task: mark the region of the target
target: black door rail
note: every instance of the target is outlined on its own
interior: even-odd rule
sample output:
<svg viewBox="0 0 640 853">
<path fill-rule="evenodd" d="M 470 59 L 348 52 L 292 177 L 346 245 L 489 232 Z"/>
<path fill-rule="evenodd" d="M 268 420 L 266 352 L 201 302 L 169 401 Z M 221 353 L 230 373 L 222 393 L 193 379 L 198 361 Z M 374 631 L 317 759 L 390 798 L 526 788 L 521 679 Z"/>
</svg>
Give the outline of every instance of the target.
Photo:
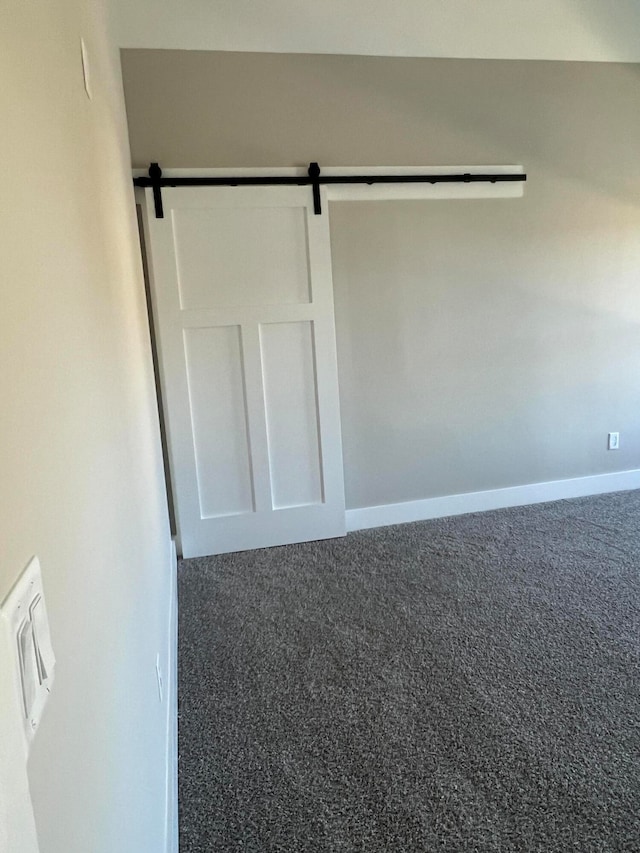
<svg viewBox="0 0 640 853">
<path fill-rule="evenodd" d="M 525 173 L 481 174 L 466 173 L 460 174 L 400 175 L 358 175 L 340 176 L 322 175 L 317 161 L 309 164 L 307 176 L 249 176 L 227 177 L 164 177 L 161 169 L 158 163 L 151 163 L 148 172 L 148 177 L 137 177 L 132 180 L 136 187 L 151 187 L 153 191 L 156 218 L 164 218 L 162 195 L 162 187 L 197 186 L 250 186 L 283 185 L 312 186 L 315 214 L 321 214 L 320 185 L 344 184 L 407 183 L 435 183 L 522 182 L 528 180 Z"/>
</svg>

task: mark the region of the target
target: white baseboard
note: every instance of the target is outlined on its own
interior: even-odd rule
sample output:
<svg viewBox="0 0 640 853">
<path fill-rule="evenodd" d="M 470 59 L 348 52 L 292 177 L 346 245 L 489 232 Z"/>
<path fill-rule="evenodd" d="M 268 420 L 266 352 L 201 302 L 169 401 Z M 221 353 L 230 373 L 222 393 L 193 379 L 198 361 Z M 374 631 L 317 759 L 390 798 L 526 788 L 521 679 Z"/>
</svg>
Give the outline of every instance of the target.
<svg viewBox="0 0 640 853">
<path fill-rule="evenodd" d="M 169 611 L 169 632 L 168 642 L 166 700 L 167 706 L 166 737 L 166 804 L 165 853 L 178 853 L 178 715 L 177 692 L 177 560 L 175 539 L 170 544 L 170 585 L 171 595 Z"/>
<path fill-rule="evenodd" d="M 459 494 L 399 503 L 346 510 L 346 526 L 348 532 L 364 529 L 496 509 L 640 488 L 640 468 L 627 471 L 597 475 L 476 492 Z"/>
</svg>

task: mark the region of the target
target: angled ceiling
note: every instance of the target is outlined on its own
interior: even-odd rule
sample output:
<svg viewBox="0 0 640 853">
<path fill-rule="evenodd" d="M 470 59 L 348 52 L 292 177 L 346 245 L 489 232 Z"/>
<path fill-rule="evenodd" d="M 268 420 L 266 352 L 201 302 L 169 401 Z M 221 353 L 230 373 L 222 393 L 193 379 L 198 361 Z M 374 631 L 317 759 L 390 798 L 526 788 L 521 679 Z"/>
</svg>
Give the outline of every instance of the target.
<svg viewBox="0 0 640 853">
<path fill-rule="evenodd" d="M 640 0 L 400 0 L 267 0 L 112 0 L 119 47 L 135 47 L 240 51 L 359 54 L 377 55 L 640 62 Z"/>
</svg>

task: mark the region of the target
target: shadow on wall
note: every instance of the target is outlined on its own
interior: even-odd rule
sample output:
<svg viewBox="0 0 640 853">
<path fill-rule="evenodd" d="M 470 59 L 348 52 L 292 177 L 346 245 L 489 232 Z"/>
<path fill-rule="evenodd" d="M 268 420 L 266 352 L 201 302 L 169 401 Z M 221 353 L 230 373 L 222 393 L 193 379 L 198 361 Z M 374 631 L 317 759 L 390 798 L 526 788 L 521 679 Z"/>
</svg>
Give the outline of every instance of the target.
<svg viewBox="0 0 640 853">
<path fill-rule="evenodd" d="M 124 51 L 123 60 L 134 164 L 143 167 L 156 158 L 166 167 L 251 166 L 305 165 L 314 158 L 324 165 L 524 164 L 534 182 L 541 171 L 593 187 L 602 195 L 634 203 L 640 195 L 640 169 L 638 165 L 640 66 L 603 63 L 425 59 L 385 57 L 231 53 L 188 51 Z M 203 111 L 201 92 L 208 92 L 207 108 Z"/>
</svg>

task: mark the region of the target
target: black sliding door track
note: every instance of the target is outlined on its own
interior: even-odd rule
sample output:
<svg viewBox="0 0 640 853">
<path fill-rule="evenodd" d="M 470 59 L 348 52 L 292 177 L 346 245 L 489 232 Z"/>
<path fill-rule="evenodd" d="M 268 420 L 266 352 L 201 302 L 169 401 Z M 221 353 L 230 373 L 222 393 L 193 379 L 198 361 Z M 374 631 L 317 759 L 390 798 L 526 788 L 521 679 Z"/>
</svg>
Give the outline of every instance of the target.
<svg viewBox="0 0 640 853">
<path fill-rule="evenodd" d="M 378 183 L 396 184 L 403 183 L 470 183 L 487 182 L 491 183 L 508 182 L 522 182 L 528 180 L 525 173 L 481 174 L 464 173 L 459 174 L 391 175 L 356 175 L 340 176 L 322 175 L 318 163 L 312 162 L 309 167 L 307 176 L 249 176 L 227 177 L 164 177 L 160 166 L 156 163 L 151 163 L 147 177 L 139 177 L 132 179 L 136 187 L 151 187 L 153 191 L 156 218 L 163 218 L 162 187 L 199 186 L 254 186 L 277 185 L 311 186 L 313 191 L 314 209 L 315 214 L 321 214 L 320 185 L 345 184 L 365 184 L 372 185 Z"/>
</svg>

